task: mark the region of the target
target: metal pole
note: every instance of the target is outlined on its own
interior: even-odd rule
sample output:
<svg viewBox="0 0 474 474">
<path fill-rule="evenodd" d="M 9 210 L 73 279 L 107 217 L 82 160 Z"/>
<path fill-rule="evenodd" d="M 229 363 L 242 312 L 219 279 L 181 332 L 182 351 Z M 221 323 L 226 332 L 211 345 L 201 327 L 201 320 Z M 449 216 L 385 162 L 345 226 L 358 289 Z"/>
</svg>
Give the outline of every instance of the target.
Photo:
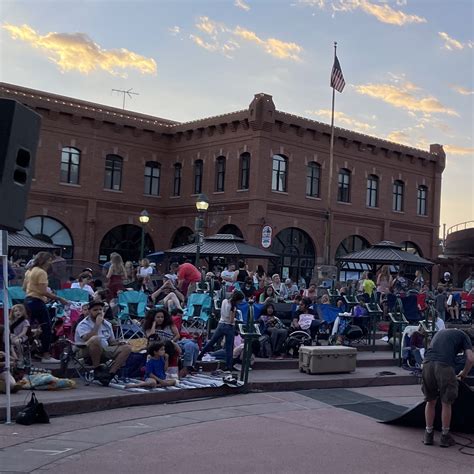
<svg viewBox="0 0 474 474">
<path fill-rule="evenodd" d="M 195 235 L 196 249 L 195 264 L 196 268 L 199 268 L 200 253 L 201 247 L 201 240 L 202 222 L 202 218 L 200 213 L 196 218 L 195 221 Z"/>
<path fill-rule="evenodd" d="M 142 224 L 141 235 L 141 244 L 140 257 L 141 261 L 144 257 L 144 251 L 145 233 L 145 226 L 146 225 Z"/>
<path fill-rule="evenodd" d="M 8 273 L 8 232 L 4 230 L 5 231 L 0 231 L 0 255 L 2 259 L 3 279 L 3 296 L 4 328 L 5 365 L 4 371 L 5 375 L 6 399 L 6 424 L 11 424 L 11 398 L 10 379 L 11 375 L 10 358 L 10 337 L 9 316 Z"/>
</svg>

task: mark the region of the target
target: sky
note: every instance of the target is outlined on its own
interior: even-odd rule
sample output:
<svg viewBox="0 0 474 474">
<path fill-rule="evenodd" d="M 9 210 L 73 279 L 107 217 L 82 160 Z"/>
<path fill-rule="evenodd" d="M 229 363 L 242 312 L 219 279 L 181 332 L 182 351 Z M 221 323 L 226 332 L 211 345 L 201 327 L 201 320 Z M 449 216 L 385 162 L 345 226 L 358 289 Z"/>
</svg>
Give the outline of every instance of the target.
<svg viewBox="0 0 474 474">
<path fill-rule="evenodd" d="M 111 89 L 128 90 L 139 93 L 126 101 L 126 109 L 181 122 L 246 109 L 256 93 L 263 92 L 271 94 L 278 110 L 329 123 L 331 104 L 329 80 L 334 54 L 334 41 L 338 43 L 337 53 L 346 82 L 345 90 L 336 97 L 335 125 L 425 150 L 433 143 L 444 144 L 448 164 L 443 175 L 441 221 L 448 227 L 474 218 L 474 153 L 473 136 L 474 114 L 474 0 L 468 0 L 85 0 L 0 0 L 0 81 L 121 108 L 122 96 Z"/>
</svg>

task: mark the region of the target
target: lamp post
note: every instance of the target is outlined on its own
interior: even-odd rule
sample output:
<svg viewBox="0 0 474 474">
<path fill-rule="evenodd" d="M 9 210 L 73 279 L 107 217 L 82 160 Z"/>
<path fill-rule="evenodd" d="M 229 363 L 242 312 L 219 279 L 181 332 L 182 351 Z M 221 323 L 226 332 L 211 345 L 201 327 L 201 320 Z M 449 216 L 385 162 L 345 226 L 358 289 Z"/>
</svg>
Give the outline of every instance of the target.
<svg viewBox="0 0 474 474">
<path fill-rule="evenodd" d="M 145 234 L 145 227 L 148 222 L 149 222 L 150 218 L 148 212 L 144 209 L 140 214 L 139 219 L 142 228 L 141 237 L 141 242 L 140 259 L 143 259 L 144 257 Z"/>
<path fill-rule="evenodd" d="M 195 219 L 195 231 L 196 253 L 195 266 L 199 269 L 199 263 L 201 246 L 203 242 L 203 235 L 204 219 L 204 215 L 207 210 L 209 206 L 209 202 L 207 196 L 204 194 L 199 194 L 196 201 L 196 207 L 198 214 Z"/>
</svg>

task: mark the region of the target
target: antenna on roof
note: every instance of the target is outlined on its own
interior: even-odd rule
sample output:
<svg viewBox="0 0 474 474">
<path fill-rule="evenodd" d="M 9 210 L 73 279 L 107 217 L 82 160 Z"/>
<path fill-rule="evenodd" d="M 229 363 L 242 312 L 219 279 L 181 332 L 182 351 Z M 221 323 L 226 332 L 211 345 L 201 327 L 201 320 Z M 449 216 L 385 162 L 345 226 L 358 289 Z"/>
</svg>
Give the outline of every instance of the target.
<svg viewBox="0 0 474 474">
<path fill-rule="evenodd" d="M 125 110 L 125 103 L 126 97 L 128 94 L 128 96 L 131 100 L 133 94 L 134 95 L 139 95 L 139 93 L 133 92 L 132 91 L 133 88 L 128 89 L 130 90 L 124 90 L 112 89 L 112 92 L 116 92 L 122 94 L 123 94 L 123 110 Z"/>
</svg>

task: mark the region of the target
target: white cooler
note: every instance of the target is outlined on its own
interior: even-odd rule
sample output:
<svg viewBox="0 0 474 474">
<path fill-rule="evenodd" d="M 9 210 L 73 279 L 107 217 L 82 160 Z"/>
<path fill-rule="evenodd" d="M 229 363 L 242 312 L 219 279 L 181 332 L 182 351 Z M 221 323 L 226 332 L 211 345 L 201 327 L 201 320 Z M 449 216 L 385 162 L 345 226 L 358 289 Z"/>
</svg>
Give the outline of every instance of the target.
<svg viewBox="0 0 474 474">
<path fill-rule="evenodd" d="M 342 346 L 301 346 L 299 349 L 299 368 L 301 372 L 305 372 L 309 374 L 338 373 L 354 372 L 356 368 L 357 349 L 352 347 Z"/>
</svg>

